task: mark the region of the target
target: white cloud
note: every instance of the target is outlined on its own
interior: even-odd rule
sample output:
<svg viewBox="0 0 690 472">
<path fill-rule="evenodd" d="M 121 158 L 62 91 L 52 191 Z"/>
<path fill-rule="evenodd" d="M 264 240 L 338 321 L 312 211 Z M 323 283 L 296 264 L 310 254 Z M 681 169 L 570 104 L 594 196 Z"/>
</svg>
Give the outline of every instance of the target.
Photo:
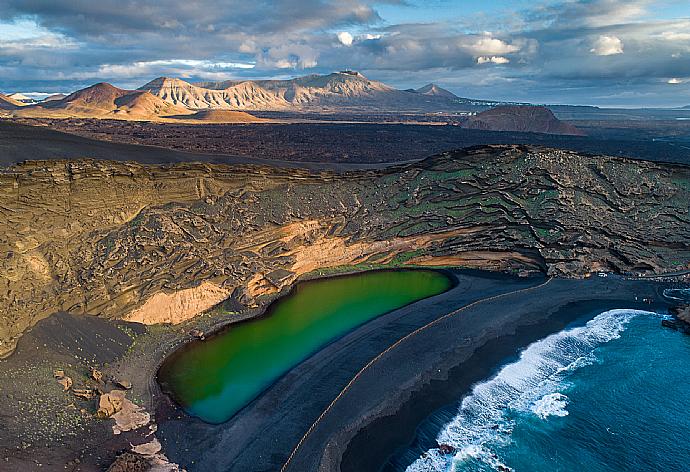
<svg viewBox="0 0 690 472">
<path fill-rule="evenodd" d="M 668 84 L 676 85 L 674 84 L 682 84 L 684 81 L 678 78 L 672 78 L 667 81 Z"/>
<path fill-rule="evenodd" d="M 623 43 L 618 37 L 614 36 L 602 35 L 597 38 L 597 40 L 593 44 L 592 50 L 590 48 L 590 52 L 596 55 L 603 56 L 614 55 L 623 53 Z"/>
<path fill-rule="evenodd" d="M 485 36 L 478 39 L 471 44 L 470 47 L 476 54 L 487 55 L 501 55 L 516 52 L 520 49 L 519 47 L 511 44 L 509 44 L 504 41 L 490 36 L 490 33 L 485 33 Z"/>
<path fill-rule="evenodd" d="M 342 31 L 337 33 L 337 37 L 341 44 L 342 44 L 349 47 L 353 44 L 353 37 L 351 33 L 344 31 Z"/>
<path fill-rule="evenodd" d="M 506 64 L 510 62 L 508 58 L 500 56 L 481 56 L 477 58 L 477 63 L 480 64 L 490 63 L 499 64 Z"/>
<path fill-rule="evenodd" d="M 690 41 L 690 33 L 684 32 L 676 32 L 666 31 L 662 32 L 660 36 L 664 39 L 670 41 L 676 41 L 681 42 Z"/>
</svg>

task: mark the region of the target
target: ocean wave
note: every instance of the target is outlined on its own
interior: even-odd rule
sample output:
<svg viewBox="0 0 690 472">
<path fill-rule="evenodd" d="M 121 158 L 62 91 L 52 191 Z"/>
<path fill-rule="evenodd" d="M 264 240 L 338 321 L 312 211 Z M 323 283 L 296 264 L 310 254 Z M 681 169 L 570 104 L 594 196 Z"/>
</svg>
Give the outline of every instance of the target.
<svg viewBox="0 0 690 472">
<path fill-rule="evenodd" d="M 408 467 L 407 472 L 459 471 L 471 466 L 473 470 L 511 470 L 508 466 L 502 463 L 498 454 L 501 447 L 510 443 L 516 416 L 528 416 L 537 420 L 550 421 L 554 418 L 567 416 L 568 397 L 564 393 L 568 388 L 567 377 L 576 370 L 597 361 L 594 351 L 597 347 L 620 337 L 630 320 L 639 315 L 658 315 L 647 311 L 618 309 L 603 312 L 583 326 L 565 330 L 547 337 L 528 346 L 517 361 L 506 365 L 491 379 L 475 385 L 471 393 L 462 400 L 457 416 L 443 428 L 437 439 L 438 443 L 449 444 L 458 452 L 454 455 L 443 455 L 436 449 L 431 449 Z"/>
<path fill-rule="evenodd" d="M 563 417 L 569 414 L 566 408 L 568 401 L 568 397 L 561 393 L 557 392 L 544 395 L 542 398 L 534 402 L 530 410 L 541 419 L 545 419 L 551 416 Z"/>
<path fill-rule="evenodd" d="M 690 301 L 690 288 L 681 289 L 675 288 L 677 289 L 665 289 L 662 293 L 666 298 L 678 301 L 682 301 L 686 302 Z"/>
</svg>

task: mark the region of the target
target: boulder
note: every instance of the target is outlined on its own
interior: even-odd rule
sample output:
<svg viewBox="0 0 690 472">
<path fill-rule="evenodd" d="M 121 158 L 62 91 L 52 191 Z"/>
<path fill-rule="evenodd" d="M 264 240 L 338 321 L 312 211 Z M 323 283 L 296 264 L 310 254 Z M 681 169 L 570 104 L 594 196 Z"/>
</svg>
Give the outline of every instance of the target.
<svg viewBox="0 0 690 472">
<path fill-rule="evenodd" d="M 92 389 L 88 388 L 90 389 L 73 389 L 73 394 L 79 398 L 86 400 L 90 400 L 92 399 L 96 396 L 96 392 Z"/>
<path fill-rule="evenodd" d="M 123 380 L 118 380 L 115 382 L 116 386 L 117 386 L 125 390 L 129 390 L 132 388 L 132 384 L 130 381 L 122 379 Z"/>
<path fill-rule="evenodd" d="M 205 339 L 204 332 L 198 329 L 192 329 L 188 334 L 196 339 L 203 340 Z"/>
<path fill-rule="evenodd" d="M 662 326 L 690 335 L 690 305 L 679 305 L 669 309 L 669 313 L 673 316 L 673 319 L 668 319 L 662 320 Z"/>
<path fill-rule="evenodd" d="M 151 466 L 149 459 L 134 453 L 126 452 L 119 455 L 107 470 L 107 472 L 145 472 L 150 470 Z"/>
<path fill-rule="evenodd" d="M 102 372 L 94 368 L 92 368 L 91 371 L 91 378 L 96 381 L 99 382 L 103 382 L 103 376 Z"/>
<path fill-rule="evenodd" d="M 70 377 L 64 376 L 61 378 L 57 379 L 58 383 L 63 386 L 63 391 L 68 391 L 71 387 L 73 383 L 72 379 Z"/>
<path fill-rule="evenodd" d="M 125 399 L 125 392 L 120 390 L 114 390 L 110 392 L 102 394 L 99 399 L 98 409 L 96 413 L 96 417 L 103 419 L 110 417 L 121 410 Z"/>
<path fill-rule="evenodd" d="M 135 430 L 150 423 L 150 414 L 141 407 L 123 397 L 120 410 L 111 416 L 115 423 L 112 428 L 115 435 L 120 434 L 123 432 Z"/>
<path fill-rule="evenodd" d="M 156 437 L 153 440 L 147 443 L 141 444 L 136 446 L 132 446 L 132 452 L 145 456 L 153 456 L 161 451 L 162 447 L 160 443 Z"/>
</svg>

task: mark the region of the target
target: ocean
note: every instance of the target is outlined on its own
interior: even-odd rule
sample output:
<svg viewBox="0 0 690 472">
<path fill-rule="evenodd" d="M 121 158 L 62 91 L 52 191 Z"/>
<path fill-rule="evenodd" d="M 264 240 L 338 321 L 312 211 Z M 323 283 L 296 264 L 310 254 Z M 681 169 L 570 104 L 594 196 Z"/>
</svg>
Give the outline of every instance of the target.
<svg viewBox="0 0 690 472">
<path fill-rule="evenodd" d="M 431 416 L 418 428 L 415 442 L 391 459 L 386 469 L 411 472 L 432 471 L 513 471 L 520 472 L 589 471 L 685 471 L 690 467 L 690 450 L 686 445 L 690 432 L 690 336 L 661 327 L 662 314 L 645 311 L 620 309 L 602 312 L 586 323 L 574 323 L 562 331 L 533 343 L 502 367 L 490 378 L 475 385 L 468 395 Z M 453 454 L 443 454 L 437 449 L 427 449 L 432 439 L 455 449 Z"/>
</svg>

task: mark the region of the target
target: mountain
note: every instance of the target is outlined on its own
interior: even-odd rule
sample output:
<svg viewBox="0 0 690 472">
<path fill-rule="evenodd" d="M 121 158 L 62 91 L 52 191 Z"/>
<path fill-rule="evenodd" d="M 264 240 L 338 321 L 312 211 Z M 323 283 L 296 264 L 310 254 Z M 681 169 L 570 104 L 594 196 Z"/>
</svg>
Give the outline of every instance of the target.
<svg viewBox="0 0 690 472">
<path fill-rule="evenodd" d="M 194 109 L 216 108 L 221 109 L 249 109 L 260 110 L 285 108 L 288 104 L 274 93 L 268 91 L 251 81 L 236 83 L 221 90 L 200 87 L 175 78 L 160 77 L 142 86 L 139 90 L 148 92 L 168 103 Z"/>
<path fill-rule="evenodd" d="M 420 88 L 416 90 L 416 94 L 417 93 L 429 96 L 440 97 L 445 98 L 451 100 L 457 100 L 459 97 L 447 90 L 440 87 L 436 84 L 430 83 L 425 86 Z"/>
<path fill-rule="evenodd" d="M 15 110 L 24 106 L 24 104 L 6 95 L 0 93 L 0 110 Z"/>
<path fill-rule="evenodd" d="M 462 126 L 466 128 L 471 129 L 495 131 L 529 132 L 551 134 L 585 136 L 584 132 L 570 124 L 557 119 L 549 109 L 543 106 L 509 106 L 499 106 L 482 112 L 469 118 Z"/>
<path fill-rule="evenodd" d="M 435 86 L 424 93 L 399 90 L 380 82 L 368 79 L 359 72 L 351 71 L 342 71 L 325 75 L 309 75 L 288 80 L 231 81 L 189 83 L 180 79 L 158 78 L 143 86 L 139 90 L 147 91 L 171 104 L 181 104 L 189 108 L 201 109 L 210 108 L 220 108 L 246 110 L 333 110 L 366 109 L 381 111 L 404 110 L 436 110 L 453 108 L 459 99 L 449 92 Z"/>
<path fill-rule="evenodd" d="M 21 93 L 17 92 L 15 93 L 9 94 L 8 97 L 19 102 L 23 104 L 27 104 L 36 103 L 36 100 L 33 99 Z"/>
<path fill-rule="evenodd" d="M 75 92 L 60 100 L 55 100 L 25 107 L 14 114 L 25 117 L 53 117 L 57 118 L 68 117 L 101 118 L 136 120 L 146 120 L 157 119 L 169 115 L 185 115 L 191 113 L 188 109 L 168 103 L 147 92 L 126 90 L 115 87 L 107 83 L 99 83 Z"/>
<path fill-rule="evenodd" d="M 266 121 L 245 112 L 221 109 L 203 109 L 205 110 L 200 110 L 190 115 L 185 115 L 177 117 L 169 117 L 190 122 L 221 123 L 245 123 Z"/>
<path fill-rule="evenodd" d="M 61 100 L 67 97 L 67 95 L 60 93 L 56 93 L 58 94 L 54 94 L 47 97 L 42 100 L 44 102 L 52 101 L 56 101 Z"/>
</svg>

